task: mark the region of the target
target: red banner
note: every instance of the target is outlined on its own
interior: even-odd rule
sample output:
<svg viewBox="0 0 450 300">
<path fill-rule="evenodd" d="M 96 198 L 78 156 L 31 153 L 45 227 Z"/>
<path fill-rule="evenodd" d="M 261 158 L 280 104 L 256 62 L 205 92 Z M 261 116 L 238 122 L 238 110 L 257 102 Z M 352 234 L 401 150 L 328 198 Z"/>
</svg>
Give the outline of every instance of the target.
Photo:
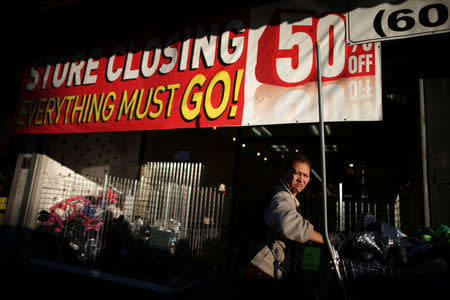
<svg viewBox="0 0 450 300">
<path fill-rule="evenodd" d="M 89 54 L 32 66 L 24 72 L 20 98 L 15 120 L 15 132 L 23 133 L 89 132 L 253 125 L 304 122 L 316 121 L 317 83 L 314 42 L 321 39 L 324 54 L 322 61 L 324 88 L 330 121 L 359 120 L 378 120 L 381 116 L 380 75 L 378 49 L 372 44 L 345 46 L 345 17 L 336 13 L 318 14 L 308 11 L 291 11 L 274 9 L 250 12 L 228 18 L 221 22 L 199 22 L 168 35 L 149 34 L 114 46 L 92 50 Z"/>
</svg>

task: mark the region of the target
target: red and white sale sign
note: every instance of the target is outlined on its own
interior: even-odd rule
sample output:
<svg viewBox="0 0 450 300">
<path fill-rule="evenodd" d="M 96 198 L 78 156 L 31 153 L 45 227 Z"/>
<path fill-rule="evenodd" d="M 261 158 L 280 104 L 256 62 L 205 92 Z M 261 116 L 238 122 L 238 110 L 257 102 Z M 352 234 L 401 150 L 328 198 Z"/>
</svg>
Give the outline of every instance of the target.
<svg viewBox="0 0 450 300">
<path fill-rule="evenodd" d="M 379 45 L 373 43 L 351 46 L 345 45 L 345 17 L 341 14 L 267 8 L 258 8 L 216 21 L 201 20 L 170 34 L 149 33 L 136 38 L 71 58 L 33 65 L 25 71 L 15 121 L 15 132 L 20 133 L 50 133 L 120 131 L 221 126 L 239 126 L 273 124 L 318 122 L 317 75 L 315 41 L 321 41 L 324 110 L 326 121 L 381 120 L 381 78 Z"/>
</svg>

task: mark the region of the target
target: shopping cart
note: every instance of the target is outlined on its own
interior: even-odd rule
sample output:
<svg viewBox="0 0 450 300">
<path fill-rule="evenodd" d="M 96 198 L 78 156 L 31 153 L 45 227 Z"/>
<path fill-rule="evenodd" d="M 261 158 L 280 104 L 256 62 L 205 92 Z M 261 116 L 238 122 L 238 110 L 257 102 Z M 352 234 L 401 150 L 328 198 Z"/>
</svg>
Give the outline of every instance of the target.
<svg viewBox="0 0 450 300">
<path fill-rule="evenodd" d="M 336 289 L 330 293 L 329 288 L 326 282 L 321 284 L 322 288 L 317 299 L 363 299 L 385 300 L 392 299 L 425 299 L 431 297 L 437 296 L 437 299 L 446 298 L 450 289 L 450 277 L 448 273 L 443 273 L 425 272 L 419 268 L 413 266 L 405 265 L 372 263 L 341 257 L 335 252 L 336 265 L 339 271 L 340 279 L 336 276 L 332 279 L 339 284 L 341 292 L 337 297 L 328 297 L 332 293 L 336 293 Z M 331 272 L 336 273 L 330 258 L 321 272 Z M 328 280 L 332 277 L 328 276 Z M 333 282 L 329 285 L 333 286 Z"/>
<path fill-rule="evenodd" d="M 296 262 L 298 264 L 297 277 L 302 289 L 308 290 L 308 295 L 313 295 L 313 299 L 377 299 L 393 299 L 391 290 L 406 283 L 400 268 L 392 266 L 370 263 L 347 258 L 340 257 L 333 245 L 332 250 L 336 263 L 334 265 L 331 255 L 326 246 L 312 243 L 305 244 L 299 258 Z M 311 254 L 316 256 L 314 259 Z"/>
<path fill-rule="evenodd" d="M 383 280 L 388 279 L 396 279 L 400 278 L 400 270 L 397 268 L 389 266 L 372 264 L 360 261 L 353 260 L 349 259 L 339 258 L 337 262 L 341 274 L 344 280 L 348 281 L 352 280 L 373 279 Z"/>
</svg>

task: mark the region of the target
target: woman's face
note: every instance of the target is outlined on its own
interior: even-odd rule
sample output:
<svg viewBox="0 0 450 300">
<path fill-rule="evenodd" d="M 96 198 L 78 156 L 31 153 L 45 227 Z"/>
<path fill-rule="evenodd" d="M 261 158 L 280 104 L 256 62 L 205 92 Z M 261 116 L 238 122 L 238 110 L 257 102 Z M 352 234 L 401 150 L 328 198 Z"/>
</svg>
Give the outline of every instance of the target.
<svg viewBox="0 0 450 300">
<path fill-rule="evenodd" d="M 309 182 L 310 178 L 310 167 L 307 163 L 296 161 L 285 175 L 284 179 L 289 189 L 295 196 L 302 191 L 303 191 L 306 186 Z"/>
</svg>

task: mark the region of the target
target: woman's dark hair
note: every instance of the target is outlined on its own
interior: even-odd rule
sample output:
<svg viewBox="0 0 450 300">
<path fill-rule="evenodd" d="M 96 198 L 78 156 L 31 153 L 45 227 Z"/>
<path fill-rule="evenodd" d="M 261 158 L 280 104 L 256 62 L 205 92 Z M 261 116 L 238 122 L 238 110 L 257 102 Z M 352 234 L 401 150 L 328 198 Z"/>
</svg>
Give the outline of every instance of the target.
<svg viewBox="0 0 450 300">
<path fill-rule="evenodd" d="M 291 167 L 292 169 L 293 164 L 296 162 L 300 162 L 308 164 L 311 169 L 312 165 L 312 164 L 308 157 L 302 154 L 298 153 L 294 153 L 290 155 L 285 159 L 284 167 L 283 168 L 283 172 L 288 172 Z"/>
</svg>

